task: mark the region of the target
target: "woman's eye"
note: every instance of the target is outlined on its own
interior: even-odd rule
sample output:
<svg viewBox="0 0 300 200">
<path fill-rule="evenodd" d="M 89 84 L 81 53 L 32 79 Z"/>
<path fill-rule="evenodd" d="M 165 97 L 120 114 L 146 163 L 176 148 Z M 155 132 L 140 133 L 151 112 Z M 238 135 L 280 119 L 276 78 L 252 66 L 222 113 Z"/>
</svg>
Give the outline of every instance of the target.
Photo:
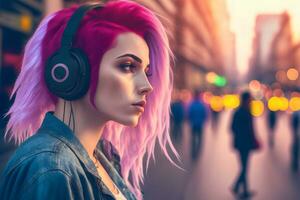
<svg viewBox="0 0 300 200">
<path fill-rule="evenodd" d="M 133 73 L 134 72 L 136 67 L 131 63 L 123 63 L 125 64 L 121 64 L 120 67 L 122 71 L 129 73 Z"/>
</svg>

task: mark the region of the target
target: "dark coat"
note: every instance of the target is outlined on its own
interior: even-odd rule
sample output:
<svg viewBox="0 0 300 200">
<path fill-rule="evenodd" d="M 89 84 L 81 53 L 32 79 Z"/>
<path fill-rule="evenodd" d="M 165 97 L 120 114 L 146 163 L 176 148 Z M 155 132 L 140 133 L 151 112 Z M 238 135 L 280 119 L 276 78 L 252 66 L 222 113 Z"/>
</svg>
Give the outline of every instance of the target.
<svg viewBox="0 0 300 200">
<path fill-rule="evenodd" d="M 241 151 L 249 151 L 258 148 L 257 140 L 256 140 L 254 131 L 253 122 L 253 118 L 250 112 L 250 110 L 244 107 L 240 107 L 234 114 L 232 120 L 231 129 L 233 133 L 233 145 L 236 150 Z"/>
</svg>

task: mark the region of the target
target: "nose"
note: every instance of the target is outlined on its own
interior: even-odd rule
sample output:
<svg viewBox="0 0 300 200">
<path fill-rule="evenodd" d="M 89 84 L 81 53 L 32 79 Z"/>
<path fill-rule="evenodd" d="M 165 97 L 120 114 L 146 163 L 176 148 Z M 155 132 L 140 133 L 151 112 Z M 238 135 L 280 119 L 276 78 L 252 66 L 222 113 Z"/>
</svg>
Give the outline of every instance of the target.
<svg viewBox="0 0 300 200">
<path fill-rule="evenodd" d="M 148 79 L 147 76 L 144 75 L 144 76 L 138 89 L 138 94 L 141 95 L 147 95 L 153 91 L 153 88 Z"/>
</svg>

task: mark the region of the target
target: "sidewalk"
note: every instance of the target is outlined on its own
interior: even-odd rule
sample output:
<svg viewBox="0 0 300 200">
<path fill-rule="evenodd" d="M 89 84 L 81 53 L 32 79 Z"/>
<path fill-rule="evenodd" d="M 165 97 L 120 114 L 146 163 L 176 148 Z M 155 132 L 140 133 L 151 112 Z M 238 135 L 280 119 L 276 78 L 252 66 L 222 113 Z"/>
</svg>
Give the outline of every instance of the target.
<svg viewBox="0 0 300 200">
<path fill-rule="evenodd" d="M 214 133 L 209 129 L 210 125 L 208 122 L 203 141 L 202 152 L 197 162 L 192 162 L 189 156 L 189 135 L 188 128 L 186 125 L 182 144 L 177 145 L 179 153 L 182 157 L 184 167 L 187 172 L 183 172 L 173 166 L 157 151 L 156 155 L 157 157 L 155 166 L 152 161 L 145 177 L 145 183 L 144 188 L 145 196 L 145 200 L 150 200 L 154 199 L 161 200 L 167 199 L 178 200 L 231 200 L 235 199 L 229 189 L 238 172 L 238 164 L 235 153 L 231 149 L 230 144 L 231 142 L 230 133 L 228 129 L 228 123 L 231 118 L 231 112 L 224 112 L 221 117 L 219 132 Z M 268 149 L 266 127 L 264 124 L 264 117 L 258 118 L 255 121 L 257 132 L 264 145 L 262 151 L 257 153 L 253 154 L 250 164 L 249 179 L 250 188 L 256 192 L 256 195 L 251 199 L 256 200 L 300 200 L 300 171 L 297 175 L 290 173 L 289 158 L 291 136 L 289 127 L 288 116 L 285 114 L 278 119 L 279 124 L 276 129 L 275 142 L 275 148 L 272 150 Z"/>
</svg>

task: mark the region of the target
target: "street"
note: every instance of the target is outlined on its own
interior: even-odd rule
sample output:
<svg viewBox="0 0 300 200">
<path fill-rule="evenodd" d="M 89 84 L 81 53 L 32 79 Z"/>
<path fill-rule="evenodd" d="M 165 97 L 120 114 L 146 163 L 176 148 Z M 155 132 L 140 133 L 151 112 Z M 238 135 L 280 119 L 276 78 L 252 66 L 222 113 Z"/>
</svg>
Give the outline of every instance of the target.
<svg viewBox="0 0 300 200">
<path fill-rule="evenodd" d="M 197 161 L 192 161 L 190 157 L 189 141 L 190 143 L 189 127 L 185 123 L 183 139 L 175 145 L 181 157 L 182 164 L 179 165 L 186 171 L 179 169 L 173 165 L 163 156 L 159 150 L 156 151 L 156 161 L 150 163 L 149 169 L 145 177 L 144 191 L 145 195 L 145 200 L 163 200 L 167 199 L 178 200 L 228 200 L 235 199 L 230 190 L 230 188 L 238 173 L 238 162 L 235 153 L 232 151 L 230 133 L 228 126 L 231 118 L 231 111 L 226 111 L 221 114 L 219 126 L 215 132 L 212 131 L 210 121 L 207 122 L 205 130 L 203 134 L 203 143 L 202 148 Z M 262 143 L 262 149 L 258 152 L 254 152 L 250 160 L 250 164 L 248 177 L 250 188 L 255 194 L 252 199 L 257 200 L 296 200 L 300 199 L 300 175 L 292 173 L 290 169 L 290 150 L 291 136 L 289 124 L 289 115 L 285 113 L 281 113 L 279 117 L 275 132 L 275 145 L 274 149 L 269 149 L 267 141 L 267 128 L 265 122 L 265 115 L 255 119 L 255 123 L 257 134 Z"/>
</svg>

